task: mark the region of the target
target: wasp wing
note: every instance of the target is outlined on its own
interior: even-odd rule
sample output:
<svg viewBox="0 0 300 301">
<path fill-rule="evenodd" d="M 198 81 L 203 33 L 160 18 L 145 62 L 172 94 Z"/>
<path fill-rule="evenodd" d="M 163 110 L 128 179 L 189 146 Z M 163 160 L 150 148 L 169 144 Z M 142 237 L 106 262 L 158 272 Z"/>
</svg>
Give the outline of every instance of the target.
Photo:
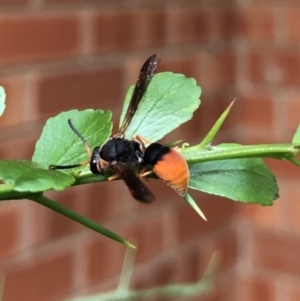
<svg viewBox="0 0 300 301">
<path fill-rule="evenodd" d="M 127 186 L 128 187 L 131 194 L 136 200 L 143 202 L 148 203 L 154 200 L 156 198 L 155 197 L 142 181 L 141 179 L 136 173 L 133 168 L 132 168 L 128 165 L 122 163 L 118 163 L 111 167 L 120 175 L 120 176 L 124 181 Z"/>
<path fill-rule="evenodd" d="M 141 100 L 144 95 L 151 80 L 158 65 L 159 61 L 159 57 L 155 54 L 148 58 L 142 67 L 131 98 L 129 105 L 122 123 L 118 131 L 118 134 L 122 135 L 128 127 L 136 111 Z"/>
</svg>

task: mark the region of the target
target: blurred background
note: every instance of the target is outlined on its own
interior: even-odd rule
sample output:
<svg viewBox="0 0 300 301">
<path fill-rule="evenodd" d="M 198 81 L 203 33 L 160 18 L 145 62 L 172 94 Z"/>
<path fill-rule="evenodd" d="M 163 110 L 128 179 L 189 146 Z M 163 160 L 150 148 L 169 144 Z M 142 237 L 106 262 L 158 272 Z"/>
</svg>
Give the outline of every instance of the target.
<svg viewBox="0 0 300 301">
<path fill-rule="evenodd" d="M 0 121 L 0 157 L 30 159 L 37 139 L 47 118 L 64 110 L 92 108 L 112 110 L 116 129 L 125 93 L 129 85 L 135 83 L 141 65 L 152 53 L 158 53 L 162 59 L 157 72 L 172 71 L 195 77 L 203 90 L 201 106 L 192 120 L 170 134 L 164 141 L 183 139 L 191 143 L 199 141 L 234 97 L 238 99 L 215 142 L 237 142 L 247 144 L 289 142 L 300 120 L 300 2 L 289 0 L 202 0 L 128 1 L 96 0 L 77 1 L 59 0 L 0 0 L 0 83 L 7 91 L 7 108 Z M 160 181 L 150 181 L 149 186 L 156 194 L 157 200 L 149 206 L 133 201 L 123 182 L 93 184 L 72 188 L 60 193 L 49 192 L 48 196 L 70 208 L 102 224 L 138 245 L 132 288 L 148 288 L 159 284 L 194 281 L 200 278 L 213 252 L 219 250 L 223 257 L 213 292 L 207 296 L 192 300 L 219 301 L 239 300 L 288 301 L 300 301 L 300 234 L 299 169 L 286 162 L 267 160 L 267 164 L 276 174 L 281 196 L 272 207 L 238 204 L 226 199 L 197 192 L 191 192 L 207 217 L 208 223 L 201 220 L 184 201 Z M 4 301 L 57 301 L 83 294 L 113 289 L 117 284 L 125 251 L 124 246 L 95 233 L 33 202 L 23 200 L 0 203 L 0 274 L 5 277 Z"/>
</svg>

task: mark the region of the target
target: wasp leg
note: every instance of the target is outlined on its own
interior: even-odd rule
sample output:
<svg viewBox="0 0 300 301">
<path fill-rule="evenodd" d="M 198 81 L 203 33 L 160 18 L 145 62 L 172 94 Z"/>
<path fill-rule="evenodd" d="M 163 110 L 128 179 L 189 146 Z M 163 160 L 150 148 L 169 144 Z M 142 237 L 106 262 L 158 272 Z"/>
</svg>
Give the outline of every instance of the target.
<svg viewBox="0 0 300 301">
<path fill-rule="evenodd" d="M 182 143 L 181 149 L 182 148 L 183 149 L 189 146 L 190 144 L 186 142 Z"/>
<path fill-rule="evenodd" d="M 110 181 L 115 180 L 121 177 L 120 176 L 120 175 L 117 171 L 116 173 L 109 177 L 108 180 Z"/>
<path fill-rule="evenodd" d="M 151 144 L 151 141 L 146 138 L 142 137 L 144 136 L 137 135 L 134 137 L 134 141 L 135 140 L 140 143 L 143 151 L 147 150 L 146 149 L 145 143 L 149 145 Z"/>
<path fill-rule="evenodd" d="M 140 171 L 139 175 L 143 178 L 149 175 L 154 174 L 154 171 L 153 170 L 147 171 L 146 172 L 147 167 L 144 168 Z"/>
<path fill-rule="evenodd" d="M 186 142 L 184 142 L 183 144 L 182 142 L 181 149 L 183 149 L 189 146 L 190 144 Z M 179 146 L 175 146 L 171 148 L 174 149 L 178 151 L 180 148 Z"/>
<path fill-rule="evenodd" d="M 90 162 L 90 160 L 87 160 L 81 163 L 70 165 L 51 165 L 50 164 L 49 169 L 53 170 L 58 169 L 69 169 L 78 167 L 88 165 Z"/>
</svg>

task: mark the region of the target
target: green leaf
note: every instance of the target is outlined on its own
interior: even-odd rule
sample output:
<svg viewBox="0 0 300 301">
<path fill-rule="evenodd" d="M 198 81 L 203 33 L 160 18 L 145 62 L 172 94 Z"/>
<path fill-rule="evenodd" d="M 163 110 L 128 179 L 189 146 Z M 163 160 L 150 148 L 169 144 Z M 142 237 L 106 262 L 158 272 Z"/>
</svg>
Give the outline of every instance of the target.
<svg viewBox="0 0 300 301">
<path fill-rule="evenodd" d="M 258 158 L 245 158 L 243 159 L 219 160 L 193 164 L 189 164 L 190 172 L 190 180 L 189 187 L 198 190 L 208 193 L 226 197 L 236 201 L 240 201 L 246 203 L 257 203 L 261 205 L 272 205 L 273 201 L 274 200 L 279 197 L 278 192 L 278 187 L 276 183 L 276 179 L 272 172 L 267 168 L 262 159 Z"/>
<path fill-rule="evenodd" d="M 4 111 L 6 106 L 5 104 L 5 100 L 6 96 L 4 88 L 1 85 L 0 88 L 0 115 L 1 117 Z"/>
<path fill-rule="evenodd" d="M 147 90 L 131 123 L 125 133 L 125 137 L 129 139 L 137 135 L 143 136 L 153 142 L 157 141 L 176 128 L 183 123 L 191 119 L 194 111 L 199 107 L 200 103 L 201 88 L 196 83 L 195 79 L 191 78 L 187 78 L 181 74 L 176 74 L 169 72 L 164 72 L 154 76 Z M 128 89 L 119 123 L 121 124 L 126 112 L 134 87 L 132 86 Z"/>
<path fill-rule="evenodd" d="M 300 142 L 300 124 L 299 124 L 295 133 L 292 140 L 292 143 L 299 144 Z"/>
<path fill-rule="evenodd" d="M 66 187 L 71 185 L 75 182 L 75 178 L 68 174 L 53 170 L 49 170 L 44 168 L 38 164 L 31 161 L 21 160 L 0 160 L 0 179 L 6 183 L 14 185 L 14 191 L 23 192 L 29 192 L 33 193 L 40 192 L 51 189 L 62 190 Z"/>
<path fill-rule="evenodd" d="M 111 133 L 112 126 L 111 119 L 111 112 L 109 111 L 95 110 L 89 109 L 84 111 L 72 110 L 67 112 L 63 112 L 56 116 L 48 120 L 36 145 L 34 154 L 32 160 L 41 164 L 47 167 L 52 164 L 61 165 L 67 165 L 79 163 L 89 159 L 88 155 L 82 142 L 76 134 L 71 129 L 68 124 L 68 119 L 70 118 L 75 126 L 86 140 L 91 148 L 101 145 L 107 140 Z"/>
</svg>

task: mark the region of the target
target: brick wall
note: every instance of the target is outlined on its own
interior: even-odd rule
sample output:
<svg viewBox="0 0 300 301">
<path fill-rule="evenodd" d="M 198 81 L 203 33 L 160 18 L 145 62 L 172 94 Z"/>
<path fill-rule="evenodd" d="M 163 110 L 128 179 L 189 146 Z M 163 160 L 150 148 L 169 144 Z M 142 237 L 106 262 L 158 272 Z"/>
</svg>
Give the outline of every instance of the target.
<svg viewBox="0 0 300 301">
<path fill-rule="evenodd" d="M 200 140 L 216 119 L 233 98 L 238 94 L 238 102 L 216 141 L 237 141 L 249 144 L 253 143 L 289 141 L 299 119 L 298 63 L 299 59 L 298 42 L 300 37 L 297 28 L 300 7 L 293 1 L 222 0 L 196 1 L 119 1 L 0 0 L 0 83 L 7 90 L 7 109 L 0 123 L 0 158 L 30 158 L 36 141 L 47 118 L 63 110 L 91 108 L 112 109 L 115 123 L 119 116 L 121 103 L 128 85 L 134 83 L 141 64 L 150 54 L 159 53 L 162 58 L 159 71 L 167 70 L 195 77 L 203 89 L 202 104 L 194 119 L 169 135 L 166 141 L 184 138 L 191 142 Z M 62 193 L 50 192 L 49 196 L 61 203 L 97 221 L 138 244 L 137 263 L 133 281 L 133 287 L 143 288 L 172 281 L 193 281 L 200 278 L 213 250 L 220 250 L 224 257 L 218 273 L 215 292 L 202 300 L 212 301 L 251 300 L 299 300 L 299 277 L 298 239 L 299 220 L 297 216 L 297 168 L 282 162 L 267 161 L 275 170 L 281 190 L 281 198 L 273 207 L 263 208 L 253 205 L 235 205 L 231 201 L 197 192 L 193 194 L 210 222 L 205 223 L 178 197 L 159 180 L 148 184 L 157 196 L 156 202 L 147 207 L 132 200 L 122 182 L 87 185 L 70 189 Z M 115 287 L 120 271 L 125 250 L 123 246 L 96 234 L 34 203 L 25 200 L 0 203 L 0 270 L 5 277 L 5 289 L 3 301 L 25 300 L 40 301 L 61 300 L 67 297 Z"/>
<path fill-rule="evenodd" d="M 300 39 L 299 30 L 300 4 L 296 1 L 256 1 L 240 1 L 239 14 L 241 18 L 241 24 L 236 46 L 238 63 L 237 76 L 237 89 L 242 101 L 237 110 L 244 112 L 240 116 L 241 125 L 237 132 L 238 140 L 248 143 L 277 142 L 289 142 L 300 120 L 299 68 L 300 58 L 299 45 Z M 299 169 L 290 164 L 273 160 L 267 160 L 267 164 L 273 169 L 276 175 L 280 189 L 280 197 L 271 208 L 264 208 L 256 206 L 238 206 L 238 228 L 239 246 L 237 270 L 239 275 L 239 282 L 237 300 L 292 301 L 300 299 L 300 284 L 299 229 Z"/>
</svg>

